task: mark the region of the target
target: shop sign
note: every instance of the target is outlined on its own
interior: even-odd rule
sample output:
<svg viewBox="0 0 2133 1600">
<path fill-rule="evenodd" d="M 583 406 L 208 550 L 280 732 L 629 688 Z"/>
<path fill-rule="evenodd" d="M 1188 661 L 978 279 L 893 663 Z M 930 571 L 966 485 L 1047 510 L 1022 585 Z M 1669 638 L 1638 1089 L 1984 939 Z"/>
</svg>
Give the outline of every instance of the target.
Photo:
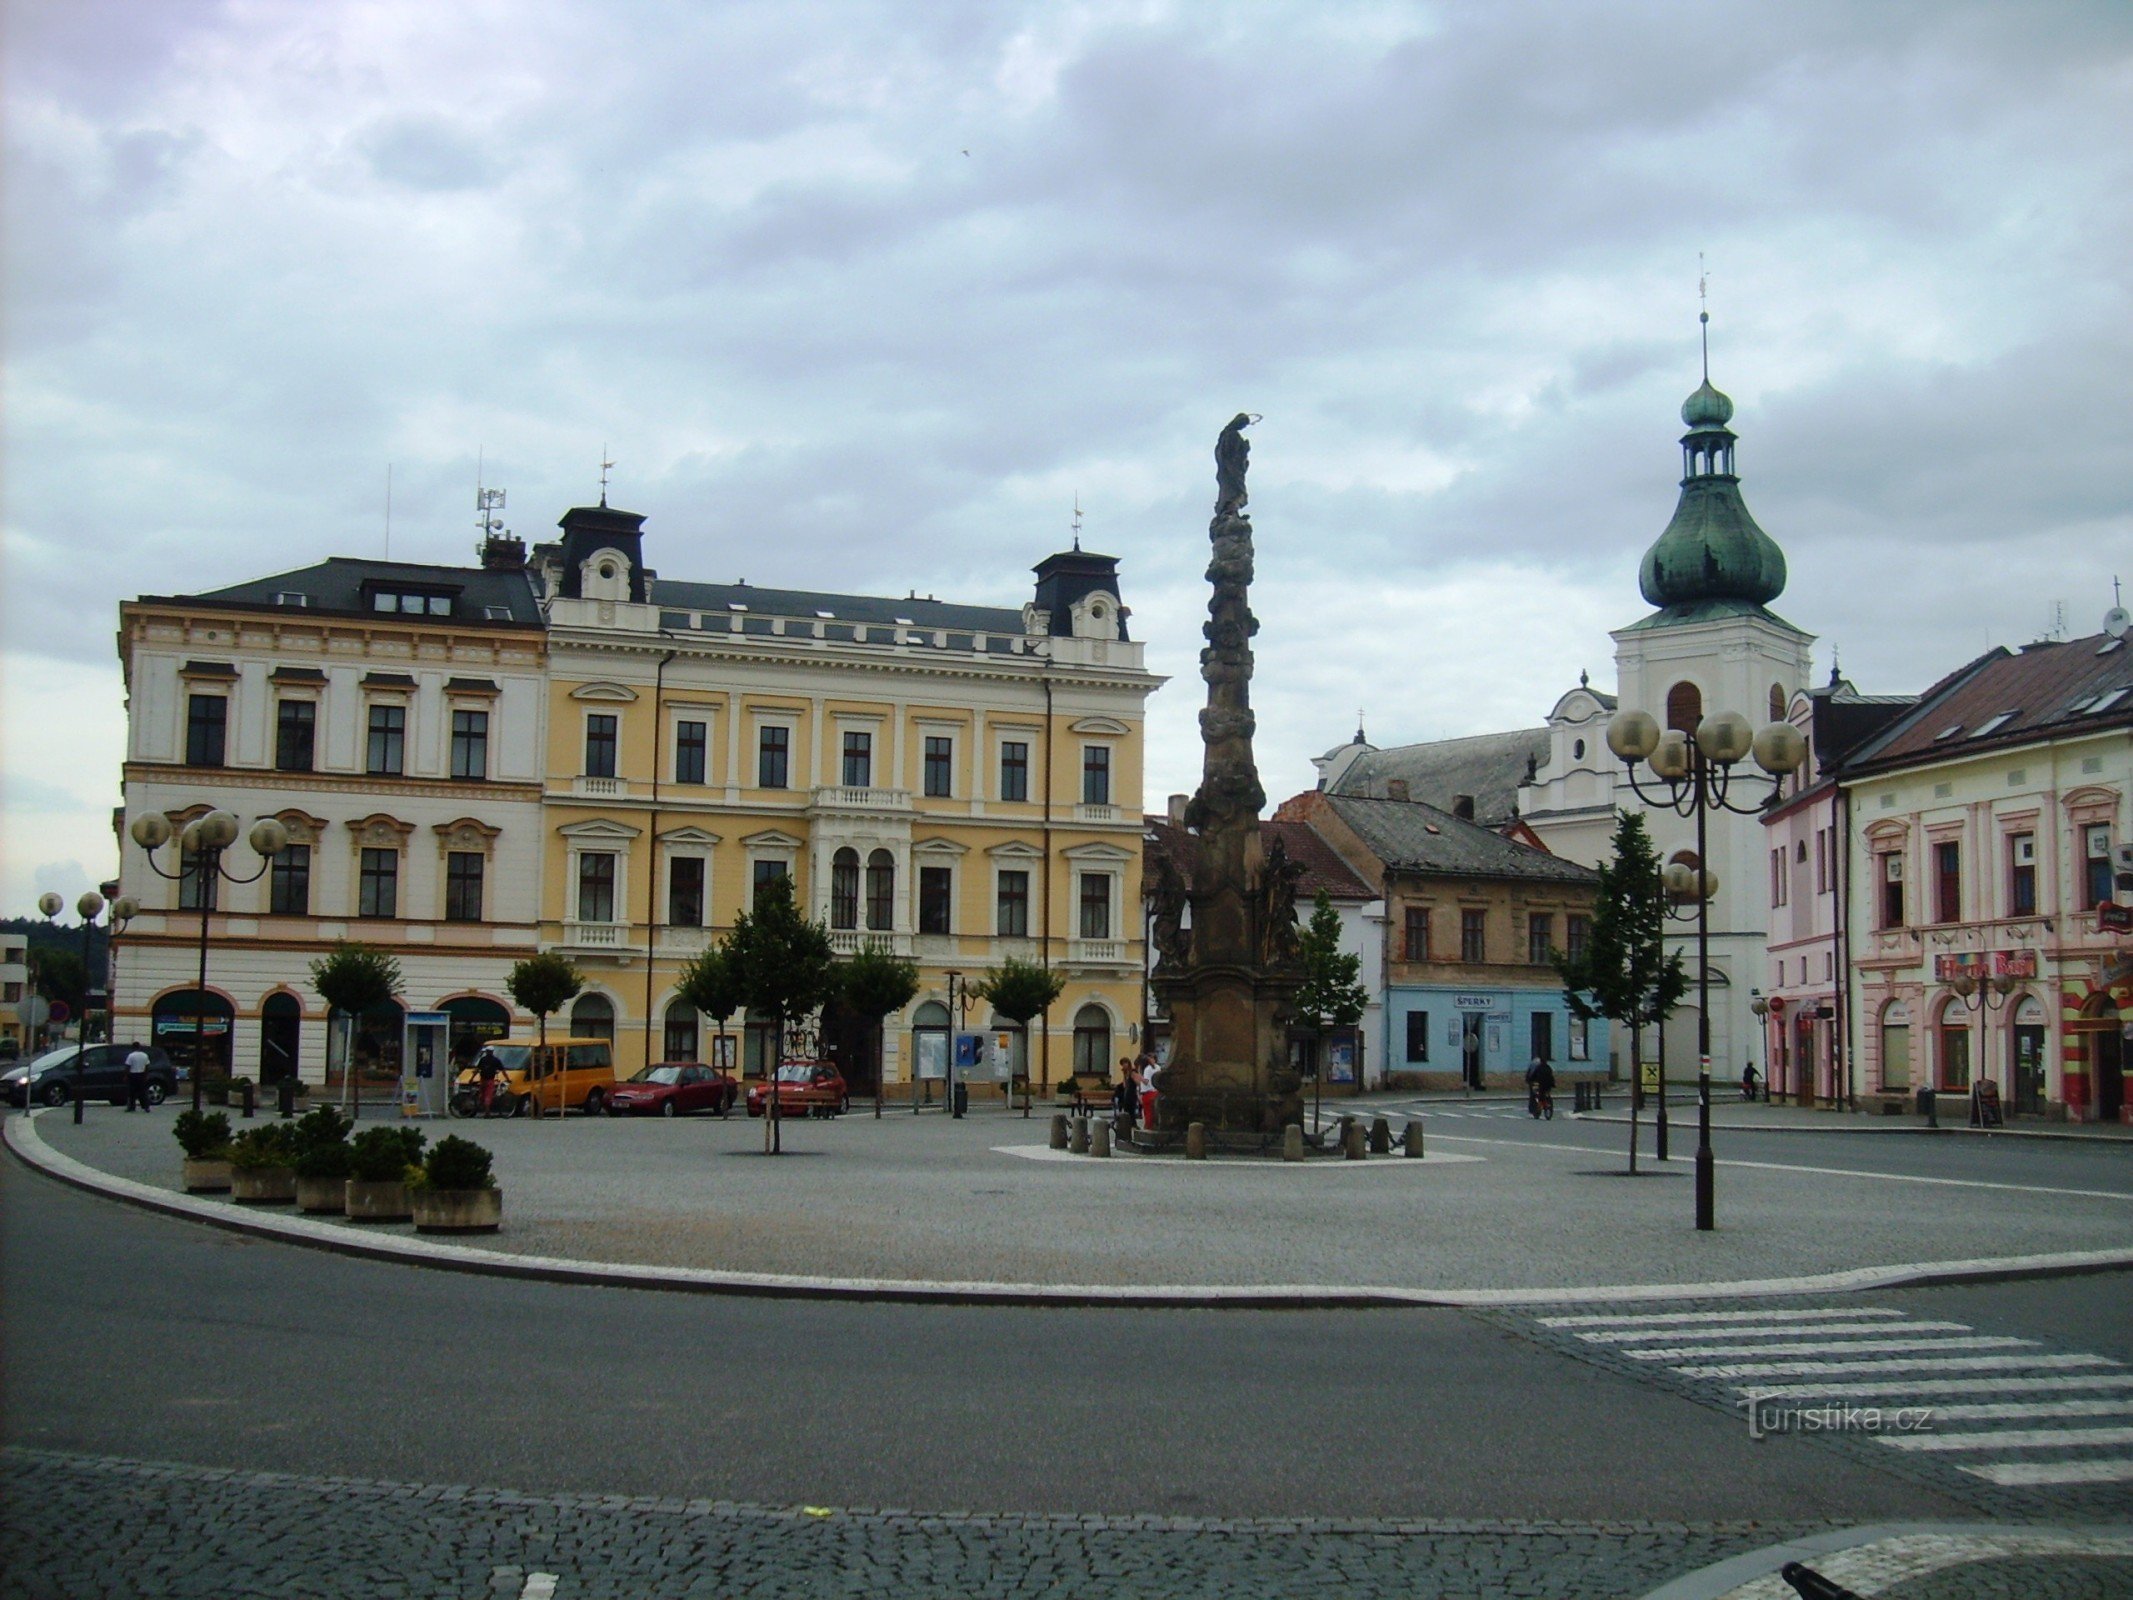
<svg viewBox="0 0 2133 1600">
<path fill-rule="evenodd" d="M 1495 997 L 1484 995 L 1461 994 L 1454 996 L 1453 1003 L 1456 1010 L 1487 1011 L 1495 1008 Z"/>
</svg>

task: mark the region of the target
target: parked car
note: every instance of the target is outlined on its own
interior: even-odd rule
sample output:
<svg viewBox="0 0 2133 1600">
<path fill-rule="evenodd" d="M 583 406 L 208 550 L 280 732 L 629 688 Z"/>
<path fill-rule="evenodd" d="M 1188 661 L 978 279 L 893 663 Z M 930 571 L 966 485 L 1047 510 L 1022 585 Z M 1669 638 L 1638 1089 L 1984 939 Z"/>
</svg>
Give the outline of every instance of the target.
<svg viewBox="0 0 2133 1600">
<path fill-rule="evenodd" d="M 0 1075 L 0 1088 L 9 1104 L 20 1107 L 32 1102 L 55 1107 L 69 1104 L 74 1094 L 76 1057 L 80 1057 L 82 1093 L 85 1101 L 104 1100 L 123 1106 L 127 1097 L 125 1061 L 132 1044 L 104 1044 L 86 1046 L 66 1046 L 47 1052 Z M 160 1103 L 174 1092 L 178 1077 L 169 1055 L 159 1047 L 144 1047 L 150 1059 L 145 1093 L 151 1104 Z"/>
<path fill-rule="evenodd" d="M 801 1061 L 784 1063 L 777 1076 L 778 1115 L 798 1115 L 833 1116 L 849 1108 L 849 1095 L 845 1081 L 835 1067 L 823 1062 Z M 747 1096 L 747 1112 L 751 1117 L 764 1115 L 771 1101 L 770 1085 L 766 1082 L 750 1085 Z"/>
<path fill-rule="evenodd" d="M 534 1115 L 553 1114 L 567 1107 L 589 1114 L 599 1113 L 616 1085 L 610 1044 L 604 1039 L 573 1037 L 550 1041 L 544 1045 L 535 1040 L 494 1040 L 484 1045 L 472 1065 L 458 1075 L 458 1086 L 479 1088 L 483 1061 L 492 1059 L 504 1076 L 498 1091 L 514 1097 L 515 1114 Z"/>
<path fill-rule="evenodd" d="M 646 1067 L 627 1080 L 616 1084 L 605 1099 L 608 1115 L 653 1114 L 670 1117 L 704 1110 L 724 1117 L 739 1096 L 737 1080 L 704 1064 L 692 1062 L 667 1062 Z"/>
</svg>

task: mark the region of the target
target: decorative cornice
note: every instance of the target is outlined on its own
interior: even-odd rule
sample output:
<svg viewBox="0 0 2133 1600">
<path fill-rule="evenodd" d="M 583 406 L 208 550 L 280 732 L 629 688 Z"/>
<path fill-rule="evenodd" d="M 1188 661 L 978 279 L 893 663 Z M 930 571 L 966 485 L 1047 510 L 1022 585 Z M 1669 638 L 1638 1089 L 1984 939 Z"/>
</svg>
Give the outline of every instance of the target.
<svg viewBox="0 0 2133 1600">
<path fill-rule="evenodd" d="M 483 800 L 537 802 L 543 797 L 540 784 L 316 772 L 285 772 L 270 768 L 192 767 L 182 764 L 129 759 L 121 768 L 122 782 L 140 781 L 179 784 L 189 779 L 202 788 L 300 788 L 324 793 L 408 797 L 436 796 L 447 792 Z"/>
</svg>

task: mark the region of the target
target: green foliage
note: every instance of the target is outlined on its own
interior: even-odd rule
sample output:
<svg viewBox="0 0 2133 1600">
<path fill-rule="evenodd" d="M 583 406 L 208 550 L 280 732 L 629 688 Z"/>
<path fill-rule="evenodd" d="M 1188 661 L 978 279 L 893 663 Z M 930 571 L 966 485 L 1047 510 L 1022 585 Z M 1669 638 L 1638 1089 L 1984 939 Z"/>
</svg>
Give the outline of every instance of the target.
<svg viewBox="0 0 2133 1600">
<path fill-rule="evenodd" d="M 197 1160 L 226 1159 L 231 1139 L 231 1125 L 227 1114 L 185 1110 L 175 1118 L 173 1133 L 186 1158 Z"/>
<path fill-rule="evenodd" d="M 405 1126 L 378 1126 L 366 1130 L 351 1140 L 352 1177 L 363 1182 L 405 1182 L 407 1168 L 420 1164 L 425 1136 L 419 1129 Z"/>
<path fill-rule="evenodd" d="M 454 1135 L 448 1135 L 431 1148 L 423 1163 L 428 1188 L 435 1190 L 472 1190 L 493 1188 L 492 1155 L 486 1148 Z"/>
<path fill-rule="evenodd" d="M 336 1107 L 330 1104 L 321 1104 L 291 1124 L 300 1150 L 344 1144 L 353 1129 L 353 1122 Z"/>
<path fill-rule="evenodd" d="M 752 1019 L 772 1021 L 782 1026 L 810 1015 L 832 996 L 834 958 L 828 931 L 822 924 L 806 920 L 794 903 L 790 878 L 779 877 L 764 886 L 752 911 L 741 913 L 723 947 L 738 992 Z"/>
<path fill-rule="evenodd" d="M 566 958 L 555 952 L 542 952 L 515 963 L 505 980 L 506 989 L 520 1006 L 536 1015 L 540 1022 L 543 1040 L 547 1018 L 579 993 L 583 985 L 582 977 Z"/>
<path fill-rule="evenodd" d="M 1041 964 L 1009 956 L 999 967 L 989 969 L 969 986 L 969 993 L 990 1003 L 995 1012 L 1023 1025 L 1056 1002 L 1065 987 L 1065 976 Z"/>
<path fill-rule="evenodd" d="M 333 1013 L 357 1016 L 403 992 L 402 975 L 396 958 L 370 945 L 344 940 L 336 942 L 331 951 L 311 964 L 310 971 L 314 987 Z"/>
<path fill-rule="evenodd" d="M 732 964 L 722 945 L 711 945 L 696 955 L 683 967 L 676 986 L 677 997 L 722 1027 L 741 1006 L 742 998 Z"/>
<path fill-rule="evenodd" d="M 244 1170 L 287 1169 L 293 1166 L 300 1147 L 293 1125 L 278 1122 L 269 1122 L 249 1128 L 231 1140 L 228 1157 L 233 1167 Z"/>
<path fill-rule="evenodd" d="M 1305 977 L 1294 1002 L 1297 1020 L 1310 1029 L 1349 1028 L 1360 1022 L 1368 1002 L 1367 990 L 1360 981 L 1361 954 L 1344 954 L 1340 948 L 1340 917 L 1324 889 L 1317 894 L 1311 919 L 1297 940 Z"/>
<path fill-rule="evenodd" d="M 297 1177 L 309 1179 L 345 1179 L 353 1173 L 353 1157 L 350 1145 L 343 1141 L 300 1146 L 292 1164 Z"/>
<path fill-rule="evenodd" d="M 1577 960 L 1556 952 L 1552 963 L 1566 985 L 1566 1001 L 1575 1015 L 1586 1020 L 1602 1016 L 1636 1029 L 1669 1016 L 1685 994 L 1689 982 L 1679 950 L 1669 955 L 1664 949 L 1666 899 L 1659 865 L 1641 814 L 1623 814 L 1615 830 L 1612 861 L 1599 867 L 1600 886 L 1585 951 Z"/>
<path fill-rule="evenodd" d="M 65 1003 L 78 1018 L 84 1012 L 89 984 L 87 967 L 78 951 L 63 946 L 45 945 L 30 949 L 27 954 L 29 976 L 38 995 L 50 1003 Z"/>
<path fill-rule="evenodd" d="M 836 996 L 848 1010 L 872 1024 L 907 1005 L 919 990 L 919 971 L 914 961 L 896 956 L 871 939 L 864 947 L 838 964 L 834 973 Z"/>
</svg>

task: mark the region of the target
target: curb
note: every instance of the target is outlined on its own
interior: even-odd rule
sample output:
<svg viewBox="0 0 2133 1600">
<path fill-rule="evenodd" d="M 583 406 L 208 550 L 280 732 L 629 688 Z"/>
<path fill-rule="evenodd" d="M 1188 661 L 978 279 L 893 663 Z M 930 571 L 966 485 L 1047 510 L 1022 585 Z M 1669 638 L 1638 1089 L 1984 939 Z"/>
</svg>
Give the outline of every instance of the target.
<svg viewBox="0 0 2133 1600">
<path fill-rule="evenodd" d="M 2103 1148 L 2116 1147 L 2133 1149 L 2133 1137 L 2114 1134 L 2089 1134 L 2005 1128 L 1983 1129 L 1945 1124 L 1941 1126 L 1841 1126 L 1818 1127 L 1789 1124 L 1765 1125 L 1712 1121 L 1714 1133 L 1849 1135 L 1864 1136 L 1978 1135 L 1982 1137 L 2074 1143 Z M 1629 1127 L 1631 1118 L 1611 1113 L 1570 1112 L 1575 1121 Z M 1650 1128 L 1654 1120 L 1648 1115 L 1639 1120 L 1639 1127 Z"/>
<path fill-rule="evenodd" d="M 1508 1308 L 1727 1298 L 1769 1298 L 2090 1274 L 2133 1268 L 2133 1248 L 1865 1267 L 1799 1277 L 1721 1282 L 1498 1289 L 1405 1289 L 1394 1286 L 1054 1285 L 1013 1282 L 844 1278 L 602 1263 L 510 1253 L 431 1241 L 419 1236 L 372 1234 L 344 1225 L 245 1209 L 110 1175 L 52 1149 L 36 1130 L 33 1112 L 0 1121 L 8 1151 L 33 1170 L 83 1191 L 177 1218 L 259 1238 L 382 1262 L 514 1279 L 600 1287 L 769 1298 L 980 1306 L 1271 1310 Z"/>
<path fill-rule="evenodd" d="M 2083 1538 L 2114 1543 L 2133 1542 L 2133 1524 L 2083 1523 L 1918 1522 L 1869 1525 L 1790 1539 L 1731 1558 L 1673 1580 L 1644 1596 L 1642 1600 L 1722 1600 L 1748 1583 L 1775 1578 L 1781 1567 L 1792 1561 L 1807 1562 L 1867 1546 L 1922 1536 L 1981 1541 L 1977 1559 L 1987 1560 L 2004 1555 L 2007 1544 L 2032 1546 L 2022 1554 L 2075 1557 L 2088 1554 L 2077 1546 Z"/>
</svg>

